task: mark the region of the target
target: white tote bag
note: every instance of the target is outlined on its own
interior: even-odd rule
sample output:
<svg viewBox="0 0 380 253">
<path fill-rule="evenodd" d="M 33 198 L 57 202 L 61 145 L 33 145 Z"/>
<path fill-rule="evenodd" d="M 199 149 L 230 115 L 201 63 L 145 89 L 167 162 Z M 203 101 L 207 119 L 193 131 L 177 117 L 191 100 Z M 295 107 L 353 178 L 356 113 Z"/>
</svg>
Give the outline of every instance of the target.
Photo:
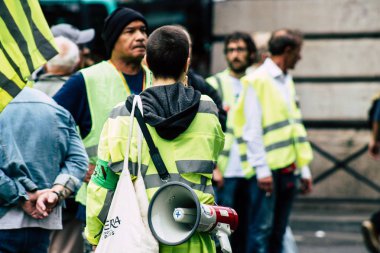
<svg viewBox="0 0 380 253">
<path fill-rule="evenodd" d="M 134 98 L 130 120 L 130 134 L 128 140 L 122 173 L 121 173 L 114 195 L 108 215 L 101 236 L 100 241 L 96 249 L 95 253 L 159 253 L 159 248 L 158 243 L 151 233 L 148 223 L 147 214 L 149 205 L 145 186 L 141 172 L 141 155 L 142 135 L 140 127 L 138 131 L 138 173 L 136 181 L 132 182 L 128 166 L 128 159 L 133 131 L 134 113 L 137 104 L 142 114 L 143 113 L 141 99 L 139 96 L 135 96 Z"/>
</svg>

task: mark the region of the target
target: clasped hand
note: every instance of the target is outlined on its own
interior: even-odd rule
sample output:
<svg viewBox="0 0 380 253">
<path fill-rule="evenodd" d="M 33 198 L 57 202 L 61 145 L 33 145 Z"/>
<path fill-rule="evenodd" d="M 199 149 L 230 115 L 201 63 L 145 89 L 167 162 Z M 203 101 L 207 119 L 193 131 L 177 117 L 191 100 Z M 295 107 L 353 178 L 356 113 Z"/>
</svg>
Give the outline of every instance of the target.
<svg viewBox="0 0 380 253">
<path fill-rule="evenodd" d="M 20 204 L 25 213 L 26 213 L 30 216 L 36 219 L 42 219 L 48 217 L 49 215 L 57 205 L 59 201 L 57 194 L 56 194 L 50 189 L 45 189 L 43 190 L 39 190 L 35 192 L 31 193 L 32 192 L 28 192 L 29 200 L 25 200 Z"/>
</svg>

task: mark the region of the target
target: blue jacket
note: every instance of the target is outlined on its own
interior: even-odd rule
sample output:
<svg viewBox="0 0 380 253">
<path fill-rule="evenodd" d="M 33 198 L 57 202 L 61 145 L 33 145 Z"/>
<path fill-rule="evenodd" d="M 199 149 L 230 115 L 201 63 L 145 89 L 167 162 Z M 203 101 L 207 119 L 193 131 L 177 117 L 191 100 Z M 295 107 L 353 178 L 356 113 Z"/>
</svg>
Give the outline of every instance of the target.
<svg viewBox="0 0 380 253">
<path fill-rule="evenodd" d="M 50 97 L 35 89 L 25 88 L 0 114 L 0 218 L 22 198 L 27 198 L 27 192 L 39 189 L 49 188 L 56 184 L 61 184 L 73 191 L 78 189 L 87 170 L 88 158 L 81 140 L 76 131 L 76 127 L 73 119 L 69 112 L 54 102 Z"/>
</svg>

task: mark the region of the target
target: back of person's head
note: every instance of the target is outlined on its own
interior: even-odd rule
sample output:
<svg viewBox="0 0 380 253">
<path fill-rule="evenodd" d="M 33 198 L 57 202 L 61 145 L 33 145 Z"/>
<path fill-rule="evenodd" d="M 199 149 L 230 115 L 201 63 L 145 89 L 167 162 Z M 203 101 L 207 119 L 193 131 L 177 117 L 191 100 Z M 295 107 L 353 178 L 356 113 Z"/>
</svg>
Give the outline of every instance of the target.
<svg viewBox="0 0 380 253">
<path fill-rule="evenodd" d="M 231 42 L 235 42 L 241 40 L 246 44 L 247 49 L 249 58 L 248 60 L 248 64 L 250 65 L 254 63 L 255 57 L 256 52 L 257 54 L 257 49 L 255 44 L 250 34 L 244 32 L 240 32 L 238 31 L 229 35 L 225 38 L 224 45 L 224 53 L 227 54 L 227 50 L 228 46 Z"/>
<path fill-rule="evenodd" d="M 156 78 L 175 78 L 177 81 L 185 70 L 187 61 L 189 57 L 189 41 L 187 36 L 181 28 L 174 26 L 164 26 L 155 30 L 149 37 L 147 45 L 147 50 L 146 59 L 148 66 Z"/>
<path fill-rule="evenodd" d="M 190 45 L 191 48 L 192 44 L 191 46 L 192 43 L 192 38 L 189 32 L 186 27 L 182 26 L 184 25 L 177 24 L 175 24 L 172 26 L 180 28 L 186 35 L 189 41 Z"/>
<path fill-rule="evenodd" d="M 274 31 L 272 34 L 268 44 L 270 54 L 274 56 L 278 55 L 282 55 L 285 51 L 285 49 L 289 47 L 292 49 L 299 47 L 302 43 L 303 39 L 301 32 L 295 30 L 285 29 L 279 29 L 281 30 Z"/>
<path fill-rule="evenodd" d="M 187 37 L 189 41 L 189 57 L 192 57 L 192 38 L 189 32 L 186 27 L 183 26 L 179 24 L 174 24 L 176 25 L 172 25 L 179 28 L 182 30 L 183 30 L 183 31 Z"/>
<path fill-rule="evenodd" d="M 80 54 L 78 46 L 70 40 L 62 36 L 54 38 L 59 54 L 49 60 L 46 64 L 47 73 L 59 74 L 62 75 L 70 75 L 74 70 L 79 62 L 80 58 Z"/>
</svg>

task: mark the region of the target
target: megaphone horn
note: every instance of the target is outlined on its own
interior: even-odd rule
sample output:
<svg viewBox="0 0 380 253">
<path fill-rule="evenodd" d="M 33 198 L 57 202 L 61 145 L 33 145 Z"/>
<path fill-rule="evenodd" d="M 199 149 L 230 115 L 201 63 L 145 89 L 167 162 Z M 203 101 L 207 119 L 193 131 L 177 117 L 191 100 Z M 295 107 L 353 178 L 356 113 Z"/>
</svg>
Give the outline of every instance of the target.
<svg viewBox="0 0 380 253">
<path fill-rule="evenodd" d="M 150 203 L 148 211 L 148 221 L 152 233 L 159 242 L 169 245 L 178 245 L 188 240 L 196 231 L 203 232 L 215 233 L 219 239 L 223 252 L 232 252 L 229 242 L 228 237 L 238 227 L 238 215 L 234 209 L 226 207 L 200 204 L 197 196 L 193 190 L 185 184 L 180 182 L 169 182 L 160 188 L 154 195 Z"/>
<path fill-rule="evenodd" d="M 168 245 L 178 245 L 188 240 L 196 230 L 200 220 L 200 204 L 194 191 L 188 186 L 179 182 L 168 182 L 160 188 L 157 191 L 153 196 L 150 202 L 148 212 L 148 222 L 152 233 L 159 242 Z M 193 210 L 194 215 L 191 219 L 189 223 L 189 217 L 187 217 L 186 223 L 178 222 L 173 218 L 173 211 L 179 207 Z"/>
</svg>

